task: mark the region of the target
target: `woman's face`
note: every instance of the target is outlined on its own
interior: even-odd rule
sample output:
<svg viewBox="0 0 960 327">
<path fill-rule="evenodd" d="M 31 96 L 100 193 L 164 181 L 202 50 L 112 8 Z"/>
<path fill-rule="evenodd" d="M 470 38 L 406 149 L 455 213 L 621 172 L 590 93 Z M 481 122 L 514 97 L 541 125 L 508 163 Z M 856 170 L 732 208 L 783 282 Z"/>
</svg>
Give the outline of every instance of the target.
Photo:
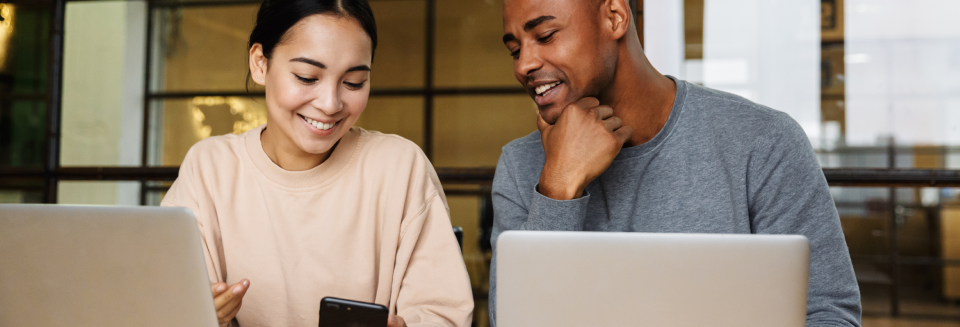
<svg viewBox="0 0 960 327">
<path fill-rule="evenodd" d="M 275 48 L 269 61 L 263 56 L 261 45 L 255 44 L 250 51 L 250 69 L 254 81 L 265 86 L 268 114 L 267 128 L 282 132 L 277 136 L 287 139 L 307 154 L 326 154 L 354 124 L 364 110 L 368 100 L 370 69 L 372 58 L 372 41 L 354 18 L 320 14 L 306 17 L 289 29 Z"/>
</svg>

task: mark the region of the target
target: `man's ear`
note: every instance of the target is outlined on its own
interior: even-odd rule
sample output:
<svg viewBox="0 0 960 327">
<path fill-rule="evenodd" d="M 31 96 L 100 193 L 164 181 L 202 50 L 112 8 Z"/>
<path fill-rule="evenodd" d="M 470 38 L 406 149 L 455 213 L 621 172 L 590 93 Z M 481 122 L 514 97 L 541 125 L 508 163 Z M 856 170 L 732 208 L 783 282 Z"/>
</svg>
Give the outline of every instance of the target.
<svg viewBox="0 0 960 327">
<path fill-rule="evenodd" d="M 627 33 L 632 23 L 632 12 L 627 0 L 604 0 L 601 10 L 606 24 L 605 25 L 613 38 L 619 40 Z"/>
<path fill-rule="evenodd" d="M 260 43 L 256 43 L 249 49 L 249 68 L 251 76 L 255 83 L 261 85 L 265 85 L 265 77 L 267 66 L 267 59 L 263 53 L 263 48 Z"/>
</svg>

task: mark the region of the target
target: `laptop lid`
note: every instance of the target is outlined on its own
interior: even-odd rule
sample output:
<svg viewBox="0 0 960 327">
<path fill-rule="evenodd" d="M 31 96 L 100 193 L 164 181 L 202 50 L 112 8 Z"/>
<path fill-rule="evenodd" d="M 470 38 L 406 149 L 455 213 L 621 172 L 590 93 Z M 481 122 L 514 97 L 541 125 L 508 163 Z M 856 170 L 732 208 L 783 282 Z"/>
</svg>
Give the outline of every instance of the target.
<svg viewBox="0 0 960 327">
<path fill-rule="evenodd" d="M 187 208 L 38 205 L 0 205 L 0 326 L 218 326 L 196 219 Z"/>
<path fill-rule="evenodd" d="M 809 263 L 809 246 L 806 237 L 794 235 L 682 234 L 648 233 L 507 231 L 498 238 L 497 261 L 496 323 L 499 327 L 574 326 L 805 326 Z"/>
</svg>

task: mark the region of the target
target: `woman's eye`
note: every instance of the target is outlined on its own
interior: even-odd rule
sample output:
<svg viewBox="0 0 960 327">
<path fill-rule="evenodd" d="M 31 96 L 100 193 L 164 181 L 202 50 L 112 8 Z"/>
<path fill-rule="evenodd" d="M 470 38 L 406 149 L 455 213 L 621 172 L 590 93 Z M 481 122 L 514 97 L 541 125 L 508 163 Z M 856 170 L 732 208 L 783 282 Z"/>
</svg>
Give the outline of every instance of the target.
<svg viewBox="0 0 960 327">
<path fill-rule="evenodd" d="M 301 82 L 307 84 L 311 84 L 317 81 L 319 79 L 305 78 L 298 75 L 294 74 L 295 77 Z"/>
<path fill-rule="evenodd" d="M 349 88 L 354 90 L 362 88 L 365 82 L 357 83 L 344 82 L 344 86 L 345 85 Z"/>
</svg>

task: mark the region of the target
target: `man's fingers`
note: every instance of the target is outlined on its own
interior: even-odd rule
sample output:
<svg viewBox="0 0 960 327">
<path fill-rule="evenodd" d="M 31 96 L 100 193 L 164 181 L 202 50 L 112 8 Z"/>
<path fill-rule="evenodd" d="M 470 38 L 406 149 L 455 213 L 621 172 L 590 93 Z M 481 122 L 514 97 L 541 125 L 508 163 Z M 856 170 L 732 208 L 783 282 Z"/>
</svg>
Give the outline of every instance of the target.
<svg viewBox="0 0 960 327">
<path fill-rule="evenodd" d="M 631 136 L 633 131 L 631 127 L 627 126 L 623 126 L 613 131 L 614 135 L 620 144 L 624 144 Z"/>
<path fill-rule="evenodd" d="M 542 116 L 542 114 L 538 109 L 537 114 L 537 127 L 539 131 L 540 131 L 542 135 L 545 134 L 545 130 L 551 126 L 551 125 L 544 120 Z"/>
<path fill-rule="evenodd" d="M 598 99 L 593 97 L 586 97 L 580 99 L 573 103 L 576 105 L 580 108 L 586 110 L 596 107 L 600 105 L 600 103 Z"/>
<path fill-rule="evenodd" d="M 607 106 L 599 106 L 595 108 L 597 115 L 600 120 L 605 120 L 612 116 L 613 114 L 613 110 L 611 107 Z"/>
<path fill-rule="evenodd" d="M 604 120 L 603 121 L 603 122 L 607 131 L 615 131 L 623 126 L 622 121 L 620 118 L 616 117 L 610 117 Z"/>
</svg>

